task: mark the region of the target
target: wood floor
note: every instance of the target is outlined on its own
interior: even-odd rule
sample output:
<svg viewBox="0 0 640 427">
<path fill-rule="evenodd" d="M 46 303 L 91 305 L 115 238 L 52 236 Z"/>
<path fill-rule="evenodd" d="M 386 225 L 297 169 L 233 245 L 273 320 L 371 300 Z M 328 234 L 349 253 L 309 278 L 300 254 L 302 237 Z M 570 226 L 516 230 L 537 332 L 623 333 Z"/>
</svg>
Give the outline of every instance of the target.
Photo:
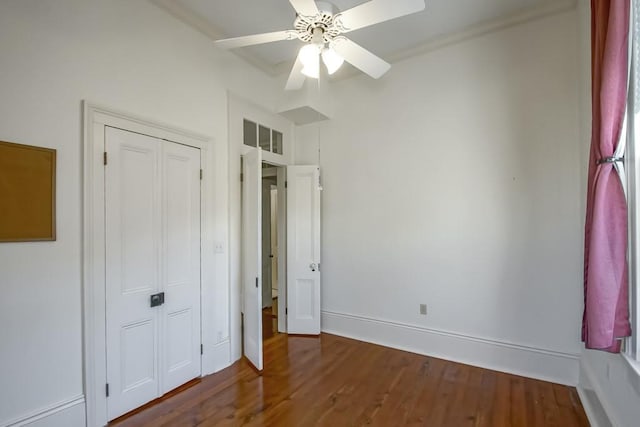
<svg viewBox="0 0 640 427">
<path fill-rule="evenodd" d="M 290 336 L 279 334 L 264 343 L 265 370 L 260 376 L 243 360 L 216 374 L 206 377 L 192 387 L 118 423 L 118 427 L 143 426 L 355 426 L 364 425 L 387 426 L 515 426 L 549 426 L 568 427 L 589 425 L 575 389 L 567 387 L 413 354 L 326 334 L 318 338 Z"/>
<path fill-rule="evenodd" d="M 277 317 L 278 309 L 278 299 L 274 298 L 272 301 L 272 307 L 267 307 L 262 309 L 262 322 L 263 340 L 271 339 L 274 335 L 278 333 L 277 326 L 278 328 L 278 315 Z"/>
</svg>

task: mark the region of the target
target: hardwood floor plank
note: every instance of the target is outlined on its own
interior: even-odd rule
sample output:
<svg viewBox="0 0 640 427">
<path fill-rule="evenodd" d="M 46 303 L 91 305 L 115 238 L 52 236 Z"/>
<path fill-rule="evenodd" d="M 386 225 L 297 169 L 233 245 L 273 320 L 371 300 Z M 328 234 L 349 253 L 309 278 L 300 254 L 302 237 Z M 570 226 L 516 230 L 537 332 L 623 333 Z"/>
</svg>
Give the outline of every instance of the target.
<svg viewBox="0 0 640 427">
<path fill-rule="evenodd" d="M 259 374 L 243 359 L 224 370 L 204 378 L 197 384 L 148 408 L 110 425 L 120 427 L 148 426 L 159 427 L 269 426 L 449 426 L 456 427 L 545 426 L 580 427 L 590 425 L 574 388 L 506 374 L 397 350 L 326 334 L 316 337 L 298 337 L 278 334 L 264 342 L 265 370 Z"/>
</svg>

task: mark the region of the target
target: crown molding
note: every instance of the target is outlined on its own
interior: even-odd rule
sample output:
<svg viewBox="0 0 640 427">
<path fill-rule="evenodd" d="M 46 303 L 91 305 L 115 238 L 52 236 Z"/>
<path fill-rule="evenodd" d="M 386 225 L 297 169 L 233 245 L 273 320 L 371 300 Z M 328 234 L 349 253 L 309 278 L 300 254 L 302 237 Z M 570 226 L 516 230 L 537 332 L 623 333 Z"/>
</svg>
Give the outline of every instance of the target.
<svg viewBox="0 0 640 427">
<path fill-rule="evenodd" d="M 470 39 L 501 30 L 572 10 L 577 6 L 577 0 L 549 0 L 538 5 L 513 14 L 498 18 L 489 20 L 472 25 L 450 34 L 429 39 L 422 43 L 414 47 L 402 50 L 388 56 L 387 61 L 392 63 L 397 62 L 454 44 Z"/>
<path fill-rule="evenodd" d="M 464 28 L 458 31 L 441 36 L 431 38 L 413 47 L 398 51 L 390 55 L 386 55 L 383 59 L 392 64 L 418 56 L 455 44 L 501 30 L 572 10 L 577 7 L 578 0 L 546 0 L 548 1 L 507 16 L 481 22 Z M 363 74 L 353 66 L 346 69 L 329 78 L 333 80 L 342 80 Z M 282 62 L 274 66 L 278 74 L 288 73 L 292 64 L 288 62 Z"/>
<path fill-rule="evenodd" d="M 548 0 L 540 4 L 512 14 L 478 23 L 449 34 L 428 39 L 417 45 L 385 56 L 383 59 L 392 64 L 451 45 L 494 32 L 572 10 L 577 7 L 578 0 Z M 209 22 L 178 1 L 172 0 L 148 0 L 175 17 L 213 40 L 224 38 L 224 34 Z M 235 54 L 272 77 L 288 74 L 291 68 L 292 61 L 284 61 L 274 65 L 240 50 L 233 50 Z M 331 80 L 340 80 L 360 75 L 362 73 L 353 67 L 345 67 L 345 71 L 336 74 Z"/>
<path fill-rule="evenodd" d="M 213 41 L 226 37 L 223 32 L 208 21 L 180 2 L 175 0 L 149 0 L 150 2 L 207 37 Z M 250 54 L 234 49 L 233 53 L 260 70 L 273 77 L 278 76 L 280 73 L 273 65 Z"/>
</svg>

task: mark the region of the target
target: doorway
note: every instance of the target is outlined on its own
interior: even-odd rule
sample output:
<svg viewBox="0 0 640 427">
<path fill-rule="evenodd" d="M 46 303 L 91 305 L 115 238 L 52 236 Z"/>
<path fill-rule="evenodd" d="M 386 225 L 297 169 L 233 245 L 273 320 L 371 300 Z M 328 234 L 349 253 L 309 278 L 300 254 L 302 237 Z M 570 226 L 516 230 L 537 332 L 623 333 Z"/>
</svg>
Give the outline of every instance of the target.
<svg viewBox="0 0 640 427">
<path fill-rule="evenodd" d="M 279 197 L 284 199 L 285 194 L 279 194 L 278 185 L 278 171 L 281 167 L 262 162 L 262 277 L 263 281 L 262 292 L 262 335 L 263 341 L 285 331 L 286 317 L 286 290 L 285 273 L 281 268 L 285 265 L 279 261 L 285 255 L 280 253 L 281 248 L 279 242 L 283 240 L 284 234 L 280 237 L 280 229 L 285 224 L 284 209 L 279 208 L 280 201 Z"/>
<path fill-rule="evenodd" d="M 316 335 L 320 333 L 320 184 L 319 167 L 314 165 L 298 166 L 287 165 L 275 168 L 275 173 L 262 162 L 262 149 L 254 148 L 242 156 L 241 194 L 242 228 L 241 238 L 242 260 L 242 332 L 243 354 L 258 371 L 263 369 L 263 339 L 271 337 L 277 323 L 279 332 L 307 335 Z M 274 174 L 276 176 L 277 188 L 276 198 L 278 206 L 276 213 L 278 220 L 277 234 L 278 238 L 277 301 L 277 317 L 274 323 L 273 278 L 270 230 L 272 226 L 271 215 L 271 194 Z"/>
</svg>

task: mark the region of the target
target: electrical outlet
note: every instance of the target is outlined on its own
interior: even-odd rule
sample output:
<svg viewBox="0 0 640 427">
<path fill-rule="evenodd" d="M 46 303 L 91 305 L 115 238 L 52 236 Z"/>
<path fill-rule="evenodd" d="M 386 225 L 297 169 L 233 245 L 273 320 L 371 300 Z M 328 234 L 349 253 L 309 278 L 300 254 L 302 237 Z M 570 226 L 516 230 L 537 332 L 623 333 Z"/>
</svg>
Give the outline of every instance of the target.
<svg viewBox="0 0 640 427">
<path fill-rule="evenodd" d="M 422 315 L 426 315 L 427 313 L 427 308 L 426 304 L 420 304 L 419 308 L 420 310 L 420 314 Z"/>
<path fill-rule="evenodd" d="M 222 242 L 215 242 L 214 248 L 214 252 L 220 254 L 224 253 L 224 246 Z"/>
</svg>

